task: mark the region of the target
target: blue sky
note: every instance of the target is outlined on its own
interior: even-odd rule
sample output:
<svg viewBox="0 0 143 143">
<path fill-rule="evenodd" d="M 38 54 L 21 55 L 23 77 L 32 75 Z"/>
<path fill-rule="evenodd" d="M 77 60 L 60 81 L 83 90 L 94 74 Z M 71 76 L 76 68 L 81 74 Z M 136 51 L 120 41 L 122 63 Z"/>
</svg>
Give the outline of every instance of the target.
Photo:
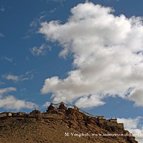
<svg viewBox="0 0 143 143">
<path fill-rule="evenodd" d="M 0 16 L 1 21 L 0 24 L 0 30 L 1 36 L 0 41 L 1 45 L 0 52 L 0 64 L 1 68 L 0 72 L 1 78 L 0 77 L 1 84 L 1 88 L 14 87 L 17 89 L 13 93 L 15 97 L 22 100 L 31 101 L 38 104 L 41 108 L 45 101 L 50 101 L 50 96 L 46 95 L 41 95 L 40 91 L 43 85 L 44 81 L 47 77 L 58 76 L 62 78 L 66 77 L 69 70 L 73 68 L 71 63 L 73 59 L 69 56 L 65 59 L 58 56 L 60 49 L 58 43 L 54 43 L 50 41 L 45 40 L 42 34 L 38 33 L 38 29 L 43 21 L 57 20 L 64 21 L 68 18 L 70 13 L 70 9 L 79 3 L 84 2 L 79 0 L 75 1 L 55 1 L 50 0 L 26 1 L 22 1 L 14 0 L 16 1 L 0 0 L 0 9 L 1 7 Z M 133 107 L 133 102 L 124 101 L 112 98 L 109 101 L 107 98 L 107 103 L 102 107 L 98 107 L 97 110 L 89 109 L 88 110 L 93 113 L 102 113 L 108 116 L 112 115 L 113 116 L 129 116 L 133 117 L 137 115 L 141 115 L 141 111 L 143 111 L 141 107 Z M 134 1 L 126 1 L 118 0 L 120 1 L 110 0 L 99 0 L 97 1 L 92 1 L 96 4 L 100 4 L 114 8 L 116 15 L 124 14 L 128 17 L 133 16 L 142 16 L 141 1 L 137 3 Z M 44 54 L 37 55 L 33 55 L 31 51 L 33 47 L 39 47 L 43 44 L 50 47 L 46 49 Z M 25 76 L 26 80 L 21 79 L 17 81 L 11 80 L 7 80 L 5 77 L 9 75 L 20 76 Z M 128 113 L 125 113 L 119 108 L 120 104 L 125 104 L 124 108 L 128 109 Z M 112 108 L 111 105 L 116 106 L 116 110 L 119 112 L 113 112 L 113 114 L 111 110 L 107 110 Z M 114 105 L 115 101 L 119 101 L 119 105 Z M 1 110 L 6 110 L 5 108 L 1 108 Z M 134 108 L 136 112 L 133 112 Z"/>
<path fill-rule="evenodd" d="M 143 111 L 142 82 L 142 52 L 143 26 L 141 18 L 143 14 L 142 6 L 143 0 L 134 1 L 136 0 L 92 0 L 92 3 L 81 0 L 30 0 L 18 1 L 0 0 L 0 111 L 19 111 L 29 111 L 36 107 L 45 110 L 46 106 L 51 102 L 58 102 L 63 101 L 70 104 L 74 104 L 95 115 L 103 115 L 109 118 L 114 117 L 120 118 L 121 121 L 132 123 L 136 123 L 136 127 L 129 129 L 133 130 L 137 128 L 141 121 Z M 142 125 L 139 128 L 142 133 Z"/>
<path fill-rule="evenodd" d="M 64 21 L 68 18 L 70 13 L 70 9 L 79 3 L 84 1 L 79 0 L 75 1 L 42 0 L 34 1 L 22 1 L 14 0 L 16 1 L 0 0 L 0 9 L 1 7 L 0 16 L 1 21 L 0 24 L 0 31 L 1 35 L 0 41 L 1 45 L 0 52 L 0 64 L 1 68 L 0 72 L 1 78 L 1 88 L 13 87 L 17 88 L 17 91 L 13 93 L 16 98 L 31 101 L 36 103 L 41 107 L 46 100 L 50 101 L 49 96 L 45 95 L 41 95 L 40 90 L 42 88 L 45 78 L 54 76 L 54 75 L 58 76 L 62 78 L 67 76 L 68 71 L 73 68 L 71 64 L 72 60 L 72 57 L 68 56 L 68 58 L 62 58 L 58 56 L 60 51 L 58 43 L 53 43 L 45 40 L 42 34 L 38 33 L 38 28 L 40 27 L 40 23 L 43 21 L 57 20 Z M 127 17 L 132 16 L 142 16 L 143 12 L 142 13 L 141 1 L 137 3 L 134 1 L 126 1 L 118 0 L 120 1 L 112 0 L 99 0 L 97 1 L 92 1 L 96 4 L 101 4 L 105 6 L 109 6 L 115 9 L 115 14 L 120 15 L 118 14 L 124 13 Z M 44 44 L 47 45 L 51 48 L 47 48 L 46 52 L 42 55 L 37 56 L 32 54 L 31 51 L 33 47 L 39 47 Z M 5 80 L 6 75 L 24 76 L 30 79 L 21 81 Z M 140 115 L 142 108 L 137 107 L 136 112 L 132 112 L 132 109 L 129 107 L 134 103 L 130 102 L 126 102 L 130 117 L 131 116 L 136 116 L 137 113 Z M 110 102 L 113 103 L 111 98 L 106 105 L 110 110 Z M 106 108 L 101 110 L 101 113 L 108 114 L 105 110 Z M 120 111 L 119 116 L 122 116 L 122 111 Z M 118 101 L 124 104 L 125 101 Z M 101 109 L 96 110 L 100 113 L 100 110 Z M 0 110 L 5 110 L 4 108 Z M 26 75 L 24 74 L 29 73 Z"/>
</svg>

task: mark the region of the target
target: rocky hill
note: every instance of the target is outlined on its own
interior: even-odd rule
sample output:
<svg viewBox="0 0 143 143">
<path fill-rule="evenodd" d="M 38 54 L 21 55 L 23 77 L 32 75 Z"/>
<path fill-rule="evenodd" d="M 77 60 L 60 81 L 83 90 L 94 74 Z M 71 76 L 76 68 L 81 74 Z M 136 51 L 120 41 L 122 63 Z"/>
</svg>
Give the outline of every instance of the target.
<svg viewBox="0 0 143 143">
<path fill-rule="evenodd" d="M 20 112 L 16 113 L 6 112 L 0 113 L 0 143 L 137 143 L 134 138 L 128 131 L 124 130 L 123 124 L 117 123 L 117 119 L 113 119 L 107 120 L 102 116 L 98 116 L 94 117 L 82 112 L 76 107 L 71 108 L 67 108 L 64 103 L 60 103 L 59 107 L 55 107 L 52 103 L 48 108 L 46 112 L 41 112 L 37 110 L 34 110 L 30 113 L 26 113 Z"/>
</svg>

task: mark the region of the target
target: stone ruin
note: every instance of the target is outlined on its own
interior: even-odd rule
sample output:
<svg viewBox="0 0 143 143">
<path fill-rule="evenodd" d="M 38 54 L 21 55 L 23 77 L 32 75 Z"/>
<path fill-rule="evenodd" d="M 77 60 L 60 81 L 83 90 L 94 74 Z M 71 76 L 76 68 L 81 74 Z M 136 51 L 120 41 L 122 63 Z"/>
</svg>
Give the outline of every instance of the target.
<svg viewBox="0 0 143 143">
<path fill-rule="evenodd" d="M 61 104 L 55 104 L 51 103 L 47 109 L 46 112 L 40 112 L 40 111 L 36 109 L 29 113 L 20 112 L 16 113 L 10 112 L 6 112 L 0 113 L 0 119 L 11 118 L 16 118 L 20 120 L 27 118 L 29 118 L 39 120 L 61 120 L 67 122 L 69 127 L 77 128 L 81 127 L 82 128 L 88 127 L 91 128 L 95 126 L 96 125 L 102 128 L 104 128 L 111 131 L 117 130 L 121 131 L 124 130 L 124 127 L 122 123 L 117 123 L 117 119 L 110 119 L 108 120 L 103 117 L 105 116 L 91 116 L 87 113 L 83 111 L 79 111 L 81 110 L 77 107 L 76 106 L 70 107 L 65 106 L 64 102 L 59 103 Z"/>
</svg>

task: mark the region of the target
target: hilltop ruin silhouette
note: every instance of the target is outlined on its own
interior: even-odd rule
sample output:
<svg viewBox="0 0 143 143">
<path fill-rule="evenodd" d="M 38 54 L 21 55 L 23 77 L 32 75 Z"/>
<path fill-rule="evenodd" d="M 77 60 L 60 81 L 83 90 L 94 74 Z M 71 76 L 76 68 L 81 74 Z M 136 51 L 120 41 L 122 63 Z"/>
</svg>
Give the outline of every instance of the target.
<svg viewBox="0 0 143 143">
<path fill-rule="evenodd" d="M 31 130 L 33 127 L 31 126 L 35 126 L 36 129 L 37 127 L 39 132 L 39 126 L 43 126 L 43 127 L 40 131 L 44 129 L 45 128 L 50 129 L 52 128 L 53 131 L 51 132 L 48 130 L 45 131 L 51 134 L 51 136 L 53 132 L 59 131 L 57 135 L 57 136 L 61 136 L 62 135 L 58 135 L 60 131 L 62 133 L 63 128 L 67 131 L 73 131 L 73 130 L 79 133 L 88 133 L 92 134 L 92 133 L 101 135 L 108 134 L 122 135 L 123 136 L 107 137 L 97 137 L 96 139 L 90 138 L 86 138 L 86 140 L 90 140 L 91 142 L 90 143 L 96 142 L 94 141 L 96 140 L 100 140 L 96 143 L 104 143 L 108 141 L 109 139 L 108 143 L 114 143 L 112 142 L 119 143 L 137 143 L 137 141 L 135 141 L 135 137 L 133 137 L 129 131 L 125 130 L 124 127 L 123 123 L 118 123 L 116 118 L 107 119 L 106 120 L 104 116 L 94 116 L 79 109 L 78 107 L 74 106 L 69 106 L 62 102 L 58 104 L 55 104 L 52 103 L 48 106 L 46 111 L 44 112 L 40 112 L 39 110 L 35 109 L 29 113 L 21 112 L 16 112 L 18 113 L 12 112 L 4 112 L 0 113 L 0 135 L 1 135 L 1 131 L 6 129 L 7 128 L 7 124 L 11 126 L 13 126 L 13 124 L 16 124 L 17 128 L 22 132 L 20 129 L 20 126 L 30 126 Z M 8 127 L 13 129 L 9 130 L 13 130 L 16 128 Z M 32 129 L 30 132 L 35 133 Z M 63 143 L 63 141 L 59 141 L 59 143 Z M 38 132 L 36 136 L 39 136 Z M 44 143 L 48 143 L 46 142 L 41 142 Z M 85 140 L 84 137 L 83 140 Z M 71 143 L 73 143 L 72 140 Z M 54 131 L 53 128 L 55 129 Z M 1 140 L 1 136 L 0 137 Z"/>
</svg>

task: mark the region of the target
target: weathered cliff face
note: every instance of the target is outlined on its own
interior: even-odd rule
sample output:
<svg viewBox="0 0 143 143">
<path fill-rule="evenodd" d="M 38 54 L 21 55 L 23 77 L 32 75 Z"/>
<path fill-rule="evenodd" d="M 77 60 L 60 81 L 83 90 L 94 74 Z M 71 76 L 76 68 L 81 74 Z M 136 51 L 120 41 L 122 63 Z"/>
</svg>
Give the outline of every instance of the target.
<svg viewBox="0 0 143 143">
<path fill-rule="evenodd" d="M 59 107 L 55 107 L 51 104 L 48 108 L 46 112 L 41 113 L 40 111 L 36 110 L 32 111 L 30 114 L 22 113 L 8 113 L 0 114 L 0 143 L 137 143 L 134 138 L 128 131 L 124 130 L 123 124 L 119 124 L 116 119 L 107 120 L 102 116 L 93 117 L 79 111 L 79 109 L 75 107 L 73 108 L 68 108 L 63 104 L 65 103 L 61 103 Z"/>
</svg>

